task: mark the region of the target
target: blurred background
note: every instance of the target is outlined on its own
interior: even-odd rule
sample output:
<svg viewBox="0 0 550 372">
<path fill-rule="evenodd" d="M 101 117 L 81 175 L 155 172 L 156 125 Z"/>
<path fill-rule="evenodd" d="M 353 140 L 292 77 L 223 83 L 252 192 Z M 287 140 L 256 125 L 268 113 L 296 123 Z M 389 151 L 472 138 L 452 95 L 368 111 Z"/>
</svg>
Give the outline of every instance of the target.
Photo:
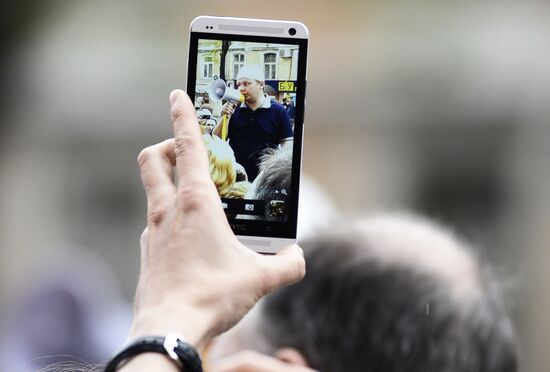
<svg viewBox="0 0 550 372">
<path fill-rule="evenodd" d="M 201 14 L 300 20 L 311 29 L 303 170 L 326 191 L 326 195 L 346 216 L 386 209 L 409 209 L 443 221 L 472 242 L 505 280 L 510 309 L 518 333 L 522 371 L 550 370 L 550 296 L 548 263 L 550 259 L 550 12 L 549 2 L 524 0 L 512 1 L 281 1 L 271 3 L 254 1 L 45 1 L 31 0 L 3 4 L 0 26 L 0 286 L 2 333 L 26 347 L 5 348 L 2 360 L 23 359 L 30 365 L 48 364 L 64 358 L 32 359 L 39 355 L 56 354 L 58 344 L 86 344 L 110 331 L 112 344 L 89 355 L 76 349 L 65 352 L 91 361 L 106 358 L 125 338 L 138 271 L 138 240 L 145 223 L 145 203 L 135 159 L 141 148 L 172 136 L 168 113 L 168 93 L 175 87 L 185 87 L 188 29 L 191 20 Z M 43 337 L 28 337 L 36 329 L 42 330 Z"/>
</svg>

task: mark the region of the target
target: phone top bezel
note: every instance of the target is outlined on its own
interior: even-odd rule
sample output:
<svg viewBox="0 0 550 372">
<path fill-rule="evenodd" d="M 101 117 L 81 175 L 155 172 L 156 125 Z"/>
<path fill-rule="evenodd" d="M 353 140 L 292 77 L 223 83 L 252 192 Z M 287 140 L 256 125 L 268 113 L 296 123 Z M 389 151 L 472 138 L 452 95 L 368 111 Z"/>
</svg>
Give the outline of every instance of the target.
<svg viewBox="0 0 550 372">
<path fill-rule="evenodd" d="M 297 21 L 244 18 L 211 16 L 198 16 L 190 23 L 190 32 L 200 32 L 226 34 L 249 35 L 255 36 L 278 37 L 286 37 L 294 39 L 309 39 L 309 29 L 302 23 Z M 296 35 L 289 35 L 289 29 L 293 27 L 296 31 Z M 225 30 L 220 30 L 221 26 Z"/>
<path fill-rule="evenodd" d="M 289 37 L 280 37 L 222 33 L 191 31 L 189 41 L 189 56 L 188 61 L 187 92 L 194 103 L 196 91 L 195 90 L 197 65 L 198 43 L 199 39 L 205 39 L 222 40 L 260 42 L 298 45 L 299 51 L 297 80 L 298 84 L 296 95 L 297 102 L 294 129 L 293 153 L 290 204 L 288 219 L 286 222 L 247 220 L 228 218 L 229 223 L 235 234 L 246 236 L 254 236 L 295 239 L 297 232 L 297 222 L 302 154 L 305 103 L 308 39 Z"/>
</svg>

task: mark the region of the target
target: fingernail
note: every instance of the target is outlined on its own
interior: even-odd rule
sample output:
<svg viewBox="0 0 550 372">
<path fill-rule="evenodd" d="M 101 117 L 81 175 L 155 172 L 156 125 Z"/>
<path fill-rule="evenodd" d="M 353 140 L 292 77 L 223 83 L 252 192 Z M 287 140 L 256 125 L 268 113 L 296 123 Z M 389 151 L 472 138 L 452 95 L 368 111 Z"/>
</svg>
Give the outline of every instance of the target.
<svg viewBox="0 0 550 372">
<path fill-rule="evenodd" d="M 171 105 L 173 105 L 177 100 L 179 96 L 179 91 L 177 90 L 175 90 L 171 92 L 169 100 Z"/>
</svg>

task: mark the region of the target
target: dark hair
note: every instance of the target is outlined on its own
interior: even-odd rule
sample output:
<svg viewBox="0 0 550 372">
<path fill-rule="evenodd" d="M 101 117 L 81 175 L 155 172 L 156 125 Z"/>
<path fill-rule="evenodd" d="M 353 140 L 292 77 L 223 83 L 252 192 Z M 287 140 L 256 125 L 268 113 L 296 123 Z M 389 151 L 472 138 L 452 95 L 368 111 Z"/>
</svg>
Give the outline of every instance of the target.
<svg viewBox="0 0 550 372">
<path fill-rule="evenodd" d="M 494 279 L 484 274 L 479 280 L 480 294 L 458 300 L 451 296 L 449 285 L 434 275 L 402 264 L 396 265 L 385 263 L 368 253 L 370 245 L 377 244 L 375 236 L 370 237 L 356 227 L 342 229 L 336 228 L 302 244 L 306 253 L 307 273 L 303 282 L 279 290 L 267 298 L 262 306 L 262 334 L 274 348 L 293 347 L 303 353 L 311 367 L 330 372 L 379 371 L 388 372 L 407 371 L 430 372 L 511 372 L 518 370 L 512 326 L 501 306 Z"/>
</svg>

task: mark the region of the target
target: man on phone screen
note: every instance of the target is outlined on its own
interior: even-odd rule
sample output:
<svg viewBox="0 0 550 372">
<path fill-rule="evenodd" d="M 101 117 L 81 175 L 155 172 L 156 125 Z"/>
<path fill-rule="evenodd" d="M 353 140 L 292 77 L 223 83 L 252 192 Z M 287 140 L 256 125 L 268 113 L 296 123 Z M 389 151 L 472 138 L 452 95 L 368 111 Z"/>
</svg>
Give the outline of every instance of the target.
<svg viewBox="0 0 550 372">
<path fill-rule="evenodd" d="M 250 183 L 256 178 L 261 157 L 267 148 L 274 149 L 293 139 L 293 133 L 290 118 L 283 105 L 270 99 L 264 92 L 265 83 L 263 69 L 258 65 L 245 65 L 239 71 L 237 77 L 237 88 L 244 97 L 244 101 L 237 107 L 235 103 L 229 102 L 223 106 L 222 115 L 230 116 L 228 132 L 229 143 L 234 152 L 236 161 L 244 167 Z M 221 136 L 221 123 L 214 129 L 213 134 Z"/>
</svg>

